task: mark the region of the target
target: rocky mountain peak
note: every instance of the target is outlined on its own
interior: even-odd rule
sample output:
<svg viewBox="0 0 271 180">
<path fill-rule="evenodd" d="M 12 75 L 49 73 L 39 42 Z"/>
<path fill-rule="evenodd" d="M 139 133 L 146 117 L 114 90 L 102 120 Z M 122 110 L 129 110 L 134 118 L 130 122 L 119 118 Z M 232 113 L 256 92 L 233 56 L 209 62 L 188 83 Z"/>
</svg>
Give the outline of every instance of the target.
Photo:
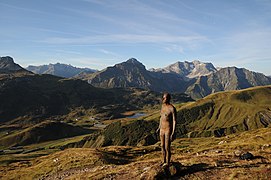
<svg viewBox="0 0 271 180">
<path fill-rule="evenodd" d="M 14 62 L 13 58 L 12 58 L 8 56 L 4 57 L 0 57 L 0 70 L 5 71 L 15 71 L 23 69 L 21 66 L 15 63 Z"/>
<path fill-rule="evenodd" d="M 198 60 L 195 60 L 191 62 L 187 61 L 181 62 L 179 61 L 164 68 L 156 69 L 152 69 L 150 70 L 156 72 L 169 73 L 176 74 L 183 77 L 188 78 L 188 79 L 197 77 L 207 75 L 213 72 L 215 72 L 217 71 L 215 67 L 214 67 L 212 63 L 204 63 Z"/>
<path fill-rule="evenodd" d="M 142 64 L 135 58 L 131 58 L 126 61 L 128 63 L 138 64 Z"/>
<path fill-rule="evenodd" d="M 139 69 L 146 70 L 145 66 L 140 62 L 136 59 L 135 58 L 131 58 L 126 61 L 119 64 L 117 64 L 114 66 L 120 69 L 137 69 L 135 68 Z"/>
</svg>

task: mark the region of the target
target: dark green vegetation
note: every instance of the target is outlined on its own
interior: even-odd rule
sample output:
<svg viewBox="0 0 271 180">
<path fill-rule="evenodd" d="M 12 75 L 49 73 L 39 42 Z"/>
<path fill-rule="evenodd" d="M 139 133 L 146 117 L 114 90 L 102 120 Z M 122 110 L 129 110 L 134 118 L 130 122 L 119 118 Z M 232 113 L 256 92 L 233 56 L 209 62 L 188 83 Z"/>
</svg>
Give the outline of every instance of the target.
<svg viewBox="0 0 271 180">
<path fill-rule="evenodd" d="M 38 124 L 22 130 L 17 132 L 18 133 L 12 133 L 9 135 L 4 136 L 1 140 L 0 138 L 0 144 L 6 147 L 13 146 L 22 146 L 32 144 L 34 144 L 46 141 L 59 139 L 63 138 L 72 137 L 84 134 L 88 134 L 92 132 L 91 130 L 82 128 L 77 126 L 73 126 L 65 123 L 53 121 L 45 121 Z"/>
<path fill-rule="evenodd" d="M 87 136 L 80 141 L 68 144 L 67 144 L 62 148 L 73 147 L 102 147 L 115 145 L 120 146 L 143 146 L 155 144 L 158 140 L 158 139 L 157 135 L 155 131 L 158 127 L 158 123 L 154 121 L 135 120 L 126 125 L 121 125 L 123 124 L 119 121 L 114 123 L 112 123 L 106 127 L 103 131 Z"/>
</svg>

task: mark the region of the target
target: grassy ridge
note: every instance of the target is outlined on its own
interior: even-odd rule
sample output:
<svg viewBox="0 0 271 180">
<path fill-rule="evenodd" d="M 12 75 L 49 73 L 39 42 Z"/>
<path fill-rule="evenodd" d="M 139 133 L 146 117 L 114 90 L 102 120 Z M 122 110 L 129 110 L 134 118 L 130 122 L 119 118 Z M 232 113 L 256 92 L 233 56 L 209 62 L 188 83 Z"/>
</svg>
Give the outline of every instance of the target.
<svg viewBox="0 0 271 180">
<path fill-rule="evenodd" d="M 178 117 L 179 123 L 178 127 L 183 129 L 183 134 L 181 131 L 178 136 L 183 136 L 184 134 L 189 132 L 188 136 L 192 137 L 203 136 L 219 136 L 246 130 L 257 129 L 257 128 L 266 127 L 271 123 L 271 86 L 263 86 L 261 87 L 249 88 L 249 89 L 237 91 L 230 91 L 218 93 L 213 94 L 206 97 L 193 103 L 190 103 L 178 109 Z"/>
</svg>

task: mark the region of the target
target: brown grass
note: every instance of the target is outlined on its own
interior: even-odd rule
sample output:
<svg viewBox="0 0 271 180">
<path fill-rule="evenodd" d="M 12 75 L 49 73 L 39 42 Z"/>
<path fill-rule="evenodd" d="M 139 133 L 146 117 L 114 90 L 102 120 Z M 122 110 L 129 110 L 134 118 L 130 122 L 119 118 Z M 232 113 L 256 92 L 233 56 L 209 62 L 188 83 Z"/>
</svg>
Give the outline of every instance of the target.
<svg viewBox="0 0 271 180">
<path fill-rule="evenodd" d="M 74 148 L 61 151 L 29 161 L 14 162 L 7 166 L 1 166 L 1 177 L 4 179 L 18 179 L 41 178 L 54 179 L 58 178 L 75 179 L 103 179 L 107 178 L 112 179 L 152 179 L 156 177 L 161 177 L 161 160 L 160 143 L 150 146 L 135 147 L 127 146 L 112 146 L 101 148 L 92 149 L 88 148 Z M 172 160 L 178 170 L 175 175 L 179 179 L 247 179 L 248 177 L 254 179 L 270 179 L 271 163 L 271 127 L 269 127 L 247 132 L 231 135 L 221 138 L 209 137 L 211 138 L 185 138 L 175 140 L 172 144 Z M 250 161 L 241 160 L 234 155 L 237 150 L 245 152 L 249 151 L 256 157 Z M 183 164 L 178 167 L 178 163 Z"/>
</svg>

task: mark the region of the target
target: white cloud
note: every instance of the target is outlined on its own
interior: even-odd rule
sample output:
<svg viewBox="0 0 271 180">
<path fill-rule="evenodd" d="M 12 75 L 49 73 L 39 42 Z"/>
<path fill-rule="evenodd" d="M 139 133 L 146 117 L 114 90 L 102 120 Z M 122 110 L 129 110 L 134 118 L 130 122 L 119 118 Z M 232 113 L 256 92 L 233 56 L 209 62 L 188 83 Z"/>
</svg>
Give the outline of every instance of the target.
<svg viewBox="0 0 271 180">
<path fill-rule="evenodd" d="M 52 44 L 81 44 L 112 43 L 186 43 L 188 44 L 196 42 L 205 42 L 209 41 L 207 37 L 199 35 L 189 36 L 179 36 L 173 35 L 159 34 L 155 35 L 141 34 L 115 34 L 111 35 L 103 35 L 89 36 L 77 38 L 67 38 L 55 37 L 46 39 L 41 42 Z"/>
<path fill-rule="evenodd" d="M 122 56 L 114 52 L 104 49 L 98 49 L 98 52 L 100 52 L 106 55 L 108 55 L 116 57 L 120 57 Z"/>
<path fill-rule="evenodd" d="M 164 49 L 168 52 L 177 52 L 181 54 L 184 54 L 184 50 L 183 46 L 178 45 L 174 44 L 173 44 L 166 46 Z"/>
</svg>

